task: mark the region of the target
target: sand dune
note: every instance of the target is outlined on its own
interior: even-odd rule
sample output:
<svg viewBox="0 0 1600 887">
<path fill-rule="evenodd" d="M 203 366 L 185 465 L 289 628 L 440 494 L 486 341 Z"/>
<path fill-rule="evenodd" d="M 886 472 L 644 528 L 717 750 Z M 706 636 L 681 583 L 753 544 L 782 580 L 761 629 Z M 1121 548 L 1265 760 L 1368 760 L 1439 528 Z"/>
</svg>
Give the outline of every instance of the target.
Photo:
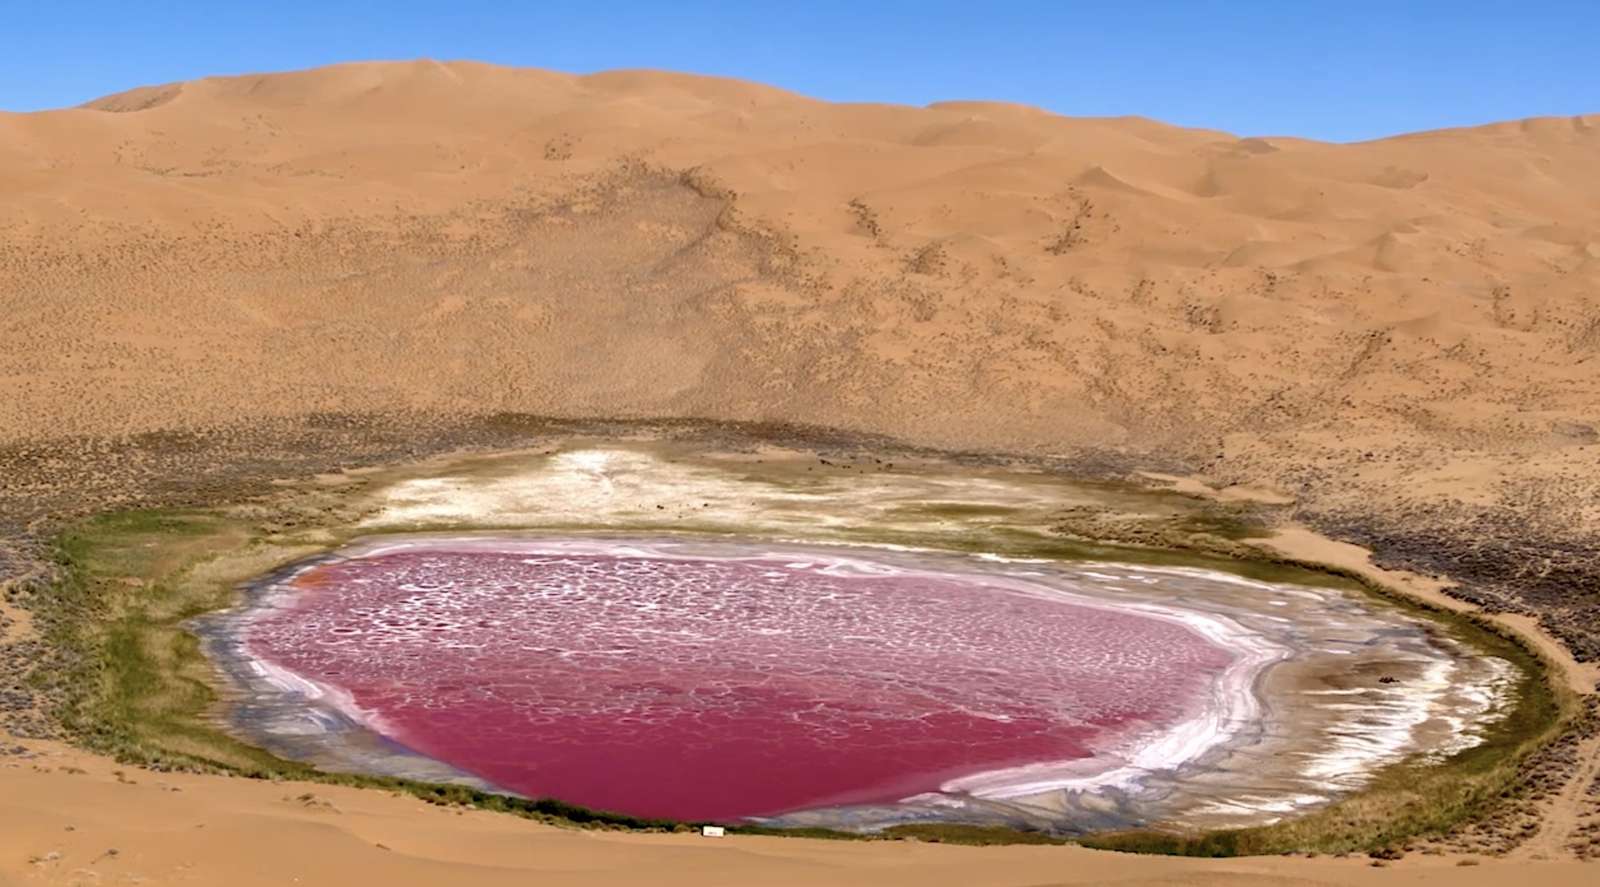
<svg viewBox="0 0 1600 887">
<path fill-rule="evenodd" d="M 244 415 L 402 407 L 668 413 L 815 421 L 1012 447 L 1112 443 L 1206 451 L 1229 432 L 1287 447 L 1341 448 L 1339 427 L 1372 420 L 1401 435 L 1418 429 L 1341 396 L 1384 397 L 1386 368 L 1416 375 L 1462 358 L 1424 347 L 1350 366 L 1365 340 L 1422 314 L 1448 314 L 1467 332 L 1455 349 L 1484 356 L 1477 378 L 1407 392 L 1441 408 L 1463 401 L 1502 403 L 1491 434 L 1497 446 L 1532 447 L 1549 429 L 1519 418 L 1530 407 L 1557 412 L 1597 401 L 1591 367 L 1599 304 L 1600 180 L 1590 174 L 1600 142 L 1596 119 L 1535 120 L 1345 146 L 1183 129 L 1135 118 L 1079 120 L 999 103 L 953 102 L 922 108 L 833 104 L 740 82 L 634 70 L 579 77 L 472 63 L 361 64 L 134 89 L 68 110 L 0 116 L 0 276 L 9 346 L 0 360 L 5 438 L 215 424 Z M 608 363 L 603 392 L 565 384 L 551 365 Z M 553 234 L 613 242 L 602 259 L 567 247 L 545 255 Z M 1224 311 L 1220 303 L 1241 292 L 1268 300 L 1259 311 Z M 422 318 L 447 307 L 464 313 L 454 324 L 424 328 Z M 644 339 L 660 360 L 617 348 Z M 959 420 L 983 412 L 981 430 Z"/>
<path fill-rule="evenodd" d="M 1592 469 L 1600 390 L 1600 116 L 1536 119 L 1346 145 L 1178 128 L 1141 118 L 1072 119 L 1013 104 L 965 101 L 918 107 L 827 103 L 752 83 L 643 70 L 580 76 L 461 62 L 370 63 L 144 87 L 63 110 L 0 117 L 0 441 L 222 426 L 322 412 L 491 412 L 780 420 L 884 432 L 931 444 L 1057 452 L 1110 448 L 1237 482 L 1286 490 L 1317 516 L 1379 518 L 1411 535 L 1495 522 L 1563 550 L 1600 536 L 1600 479 Z M 1571 634 L 1588 656 L 1600 656 L 1600 636 Z M 1493 464 L 1462 482 L 1452 464 Z"/>
</svg>

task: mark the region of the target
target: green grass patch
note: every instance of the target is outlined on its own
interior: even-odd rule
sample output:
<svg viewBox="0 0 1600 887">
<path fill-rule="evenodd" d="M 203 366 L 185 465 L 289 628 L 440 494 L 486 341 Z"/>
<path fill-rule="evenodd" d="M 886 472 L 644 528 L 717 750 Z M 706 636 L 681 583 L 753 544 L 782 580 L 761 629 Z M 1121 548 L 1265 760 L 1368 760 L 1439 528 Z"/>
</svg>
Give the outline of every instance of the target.
<svg viewBox="0 0 1600 887">
<path fill-rule="evenodd" d="M 928 843 L 942 843 L 975 846 L 1026 844 L 1061 845 L 1073 843 L 1072 839 L 1044 832 L 994 826 L 984 826 L 943 823 L 918 823 L 893 826 L 883 831 L 884 836 L 897 839 L 912 839 Z"/>
</svg>

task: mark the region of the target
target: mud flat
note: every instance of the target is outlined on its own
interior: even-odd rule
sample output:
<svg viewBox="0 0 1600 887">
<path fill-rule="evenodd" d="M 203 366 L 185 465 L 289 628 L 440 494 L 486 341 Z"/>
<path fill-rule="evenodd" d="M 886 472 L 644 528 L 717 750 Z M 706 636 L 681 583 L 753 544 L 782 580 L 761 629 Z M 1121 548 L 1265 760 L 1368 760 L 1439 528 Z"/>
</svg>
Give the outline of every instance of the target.
<svg viewBox="0 0 1600 887">
<path fill-rule="evenodd" d="M 944 768 L 932 784 L 840 786 L 834 802 L 815 797 L 766 807 L 651 806 L 649 767 L 603 791 L 579 778 L 562 799 L 641 813 L 860 830 L 910 823 L 994 824 L 1070 834 L 1153 826 L 1193 831 L 1265 826 L 1358 794 L 1393 767 L 1440 766 L 1500 733 L 1530 681 L 1525 664 L 1485 652 L 1460 634 L 1313 573 L 1225 562 L 1188 553 L 1118 550 L 1061 541 L 1048 532 L 1052 514 L 1090 506 L 1175 520 L 1183 505 L 1173 499 L 1009 469 L 862 462 L 845 465 L 779 451 L 687 452 L 658 444 L 574 443 L 556 450 L 471 458 L 380 483 L 339 541 L 246 584 L 244 605 L 199 623 L 209 650 L 235 686 L 227 726 L 248 742 L 321 768 L 462 783 L 517 794 L 541 794 L 540 779 L 400 723 L 336 676 L 308 673 L 316 663 L 344 672 L 359 664 L 294 621 L 339 601 L 330 574 L 406 555 L 433 560 L 395 600 L 415 614 L 447 615 L 438 629 L 471 621 L 462 600 L 485 602 L 486 585 L 450 573 L 473 557 L 629 559 L 654 563 L 798 564 L 838 576 L 898 576 L 953 583 L 951 594 L 1018 596 L 1170 625 L 1218 656 L 1161 705 L 1114 724 L 1082 710 L 1083 697 L 1039 678 L 1055 663 L 1070 669 L 1074 643 L 1030 649 L 1016 637 L 1000 637 L 995 649 L 1028 650 L 1008 661 L 988 650 L 985 664 L 1014 681 L 984 688 L 1030 702 L 1006 717 L 1073 731 L 1074 740 Z M 421 705 L 448 713 L 472 693 L 422 667 L 409 672 L 420 692 L 444 690 Z M 437 653 L 438 631 L 400 632 L 390 648 L 414 665 Z M 582 714 L 547 705 L 546 738 L 597 727 Z M 796 780 L 849 756 L 787 755 L 780 770 Z M 296 636 L 300 669 L 260 638 L 265 623 Z M 814 665 L 843 675 L 840 698 L 863 673 L 850 671 L 847 650 Z M 667 660 L 654 662 L 669 694 L 693 678 Z M 504 670 L 505 656 L 477 635 L 467 644 Z M 513 611 L 532 623 L 549 612 L 514 595 Z M 906 673 L 938 678 L 936 657 L 914 658 Z M 780 679 L 807 670 L 789 654 L 775 668 Z M 954 690 L 933 714 L 961 714 Z M 791 704 L 827 704 L 801 687 Z M 713 758 L 749 744 L 735 733 Z M 660 644 L 629 647 L 627 659 L 660 650 Z M 767 752 L 792 751 L 779 730 Z M 537 683 L 536 656 L 517 680 Z M 896 686 L 875 667 L 876 693 Z M 835 741 L 850 736 L 849 724 L 833 723 Z M 367 616 L 386 605 L 381 593 L 367 603 Z M 675 605 L 692 608 L 707 601 L 690 594 Z M 791 582 L 778 602 L 807 592 Z M 308 583 L 322 586 L 304 614 Z"/>
</svg>

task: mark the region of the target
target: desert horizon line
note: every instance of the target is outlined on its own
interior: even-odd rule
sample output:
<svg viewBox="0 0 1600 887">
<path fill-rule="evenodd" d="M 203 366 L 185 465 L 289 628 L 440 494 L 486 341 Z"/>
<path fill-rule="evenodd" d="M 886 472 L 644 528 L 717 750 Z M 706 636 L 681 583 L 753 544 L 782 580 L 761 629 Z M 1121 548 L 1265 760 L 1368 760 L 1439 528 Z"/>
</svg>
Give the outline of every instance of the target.
<svg viewBox="0 0 1600 887">
<path fill-rule="evenodd" d="M 1388 132 L 1377 136 L 1348 139 L 1328 139 L 1282 131 L 1238 132 L 1218 126 L 1177 122 L 1136 111 L 1113 114 L 1077 114 L 1031 102 L 1002 98 L 952 96 L 923 103 L 882 100 L 834 99 L 758 79 L 653 66 L 604 68 L 591 71 L 571 71 L 535 65 L 509 64 L 470 58 L 417 57 L 346 59 L 311 66 L 205 74 L 191 78 L 140 83 L 91 96 L 75 104 L 20 110 L 0 108 L 0 116 L 29 116 L 98 109 L 93 105 L 131 94 L 202 83 L 330 73 L 359 68 L 423 66 L 463 66 L 553 75 L 577 81 L 620 75 L 642 75 L 690 79 L 755 87 L 800 100 L 830 105 L 945 110 L 958 106 L 989 106 L 1016 109 L 1069 120 L 1098 121 L 1127 121 L 1149 123 L 1176 130 L 1211 133 L 1236 140 L 1281 140 L 1339 146 L 1352 146 L 1413 137 L 1463 132 L 1547 121 L 1570 121 L 1580 128 L 1600 126 L 1600 108 L 1573 114 L 1531 114 L 1450 125 Z"/>
</svg>

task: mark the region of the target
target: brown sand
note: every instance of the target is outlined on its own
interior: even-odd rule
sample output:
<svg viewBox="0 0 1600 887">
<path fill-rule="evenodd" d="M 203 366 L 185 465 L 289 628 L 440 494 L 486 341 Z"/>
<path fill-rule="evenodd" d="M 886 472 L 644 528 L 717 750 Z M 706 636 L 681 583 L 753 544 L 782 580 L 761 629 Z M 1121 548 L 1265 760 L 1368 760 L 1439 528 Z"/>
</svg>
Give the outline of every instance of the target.
<svg viewBox="0 0 1600 887">
<path fill-rule="evenodd" d="M 827 104 L 757 85 L 647 71 L 587 76 L 426 61 L 210 80 L 130 91 L 76 109 L 0 117 L 0 445 L 35 467 L 123 433 L 230 427 L 322 413 L 648 415 L 804 422 L 892 434 L 917 443 L 1061 453 L 1112 450 L 1254 501 L 1285 502 L 1291 516 L 1377 549 L 1381 563 L 1471 579 L 1454 593 L 1537 617 L 1582 660 L 1600 657 L 1600 604 L 1579 593 L 1600 575 L 1600 253 L 1600 117 L 1537 119 L 1346 145 L 1180 129 L 1141 119 L 1072 120 L 1013 105 L 961 102 L 923 108 Z M 155 883 L 282 883 L 291 864 L 309 885 L 371 874 L 403 884 L 550 877 L 585 883 L 1177 883 L 1501 882 L 1508 876 L 1575 883 L 1596 870 L 1529 862 L 1443 869 L 1416 854 L 1384 870 L 1351 860 L 1172 861 L 1039 848 L 974 849 L 579 834 L 318 788 L 341 813 L 281 801 L 300 787 L 142 774 L 121 786 L 93 759 L 80 777 L 0 761 L 0 884 L 104 882 L 135 872 Z M 51 746 L 49 768 L 76 757 Z"/>
<path fill-rule="evenodd" d="M 1013 105 L 958 102 L 925 108 L 829 104 L 747 83 L 643 71 L 587 76 L 429 61 L 198 81 L 125 93 L 70 110 L 0 116 L 1 438 L 226 424 L 243 417 L 404 407 L 795 420 L 884 431 L 920 440 L 1016 447 L 1125 446 L 1206 456 L 1235 473 L 1298 488 L 1296 468 L 1355 459 L 1356 483 L 1377 485 L 1407 469 L 1409 491 L 1489 498 L 1508 464 L 1570 475 L 1595 457 L 1600 345 L 1600 117 L 1531 120 L 1346 146 L 1182 129 L 1136 118 L 1068 119 Z"/>
<path fill-rule="evenodd" d="M 1093 884 L 1158 885 L 1302 885 L 1447 883 L 1497 886 L 1513 875 L 1531 884 L 1587 884 L 1596 866 L 1579 862 L 1486 860 L 1479 866 L 1462 866 L 1457 858 L 1411 856 L 1379 869 L 1363 858 L 1195 860 L 1134 856 L 1060 847 L 971 848 L 902 842 L 865 844 L 754 837 L 709 838 L 563 830 L 484 812 L 458 812 L 372 791 L 134 771 L 51 745 L 39 743 L 40 757 L 23 761 L 0 759 L 0 884 L 206 884 L 251 885 L 379 883 L 393 885 L 481 884 L 686 885 L 1017 885 Z"/>
<path fill-rule="evenodd" d="M 1014 105 L 964 102 L 922 107 L 829 104 L 749 83 L 653 72 L 614 72 L 584 77 L 476 64 L 418 61 L 200 81 L 136 90 L 68 110 L 0 116 L 0 441 L 232 424 L 272 416 L 401 409 L 788 420 L 892 433 L 918 442 L 1056 451 L 1105 446 L 1178 457 L 1228 483 L 1262 484 L 1335 508 L 1381 498 L 1415 520 L 1537 498 L 1540 529 L 1591 534 L 1599 528 L 1600 178 L 1594 175 L 1600 117 L 1531 120 L 1343 145 L 1175 128 L 1139 118 L 1069 119 Z"/>
</svg>

